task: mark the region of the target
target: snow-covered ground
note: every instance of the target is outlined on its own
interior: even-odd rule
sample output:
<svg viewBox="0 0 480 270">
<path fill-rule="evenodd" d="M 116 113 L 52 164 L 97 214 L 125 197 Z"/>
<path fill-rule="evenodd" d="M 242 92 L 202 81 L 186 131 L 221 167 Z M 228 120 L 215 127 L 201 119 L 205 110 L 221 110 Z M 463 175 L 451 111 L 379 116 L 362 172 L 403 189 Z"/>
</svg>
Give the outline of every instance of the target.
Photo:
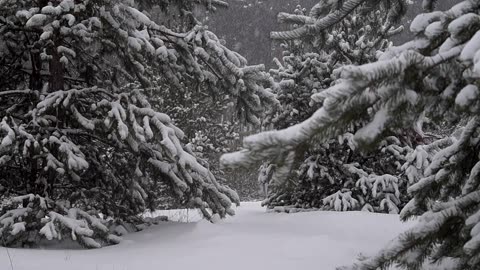
<svg viewBox="0 0 480 270">
<path fill-rule="evenodd" d="M 361 212 L 315 212 L 288 214 L 282 213 L 268 213 L 257 203 L 243 203 L 235 217 L 213 224 L 203 221 L 192 223 L 164 223 L 124 237 L 124 241 L 118 245 L 95 250 L 46 250 L 8 249 L 0 248 L 0 269 L 5 270 L 12 269 L 8 257 L 9 252 L 15 270 L 152 270 L 161 269 L 166 270 L 215 269 L 242 270 L 286 270 L 303 269 L 327 270 L 352 263 L 359 254 L 368 255 L 378 250 L 399 233 L 412 226 L 413 222 L 401 223 L 396 215 L 376 214 Z"/>
</svg>

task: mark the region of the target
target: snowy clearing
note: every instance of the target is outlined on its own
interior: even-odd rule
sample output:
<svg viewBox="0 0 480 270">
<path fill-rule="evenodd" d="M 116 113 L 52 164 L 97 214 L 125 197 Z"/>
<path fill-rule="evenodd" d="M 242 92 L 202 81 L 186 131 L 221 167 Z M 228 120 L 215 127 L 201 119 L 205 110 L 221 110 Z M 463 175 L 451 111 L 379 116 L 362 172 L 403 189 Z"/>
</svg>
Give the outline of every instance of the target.
<svg viewBox="0 0 480 270">
<path fill-rule="evenodd" d="M 10 249 L 0 248 L 0 269 L 11 269 L 8 252 L 12 258 L 14 270 L 116 270 L 185 269 L 209 268 L 209 270 L 224 269 L 234 270 L 263 269 L 287 270 L 298 269 L 306 270 L 310 269 L 325 270 L 352 263 L 359 254 L 369 255 L 377 251 L 398 234 L 415 223 L 400 223 L 397 215 L 377 214 L 362 212 L 311 212 L 290 214 L 280 213 L 266 213 L 259 203 L 242 203 L 235 217 L 213 224 L 203 221 L 192 223 L 175 223 L 171 222 L 151 227 L 143 231 L 125 236 L 121 244 L 94 250 L 42 250 Z"/>
</svg>

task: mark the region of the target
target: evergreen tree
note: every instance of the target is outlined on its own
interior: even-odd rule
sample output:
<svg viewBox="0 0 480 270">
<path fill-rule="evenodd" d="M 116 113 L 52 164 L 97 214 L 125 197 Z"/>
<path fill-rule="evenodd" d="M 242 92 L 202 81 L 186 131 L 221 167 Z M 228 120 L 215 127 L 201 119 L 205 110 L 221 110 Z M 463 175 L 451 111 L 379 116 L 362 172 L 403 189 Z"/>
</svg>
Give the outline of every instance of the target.
<svg viewBox="0 0 480 270">
<path fill-rule="evenodd" d="M 357 147 L 367 147 L 378 142 L 393 131 L 412 127 L 423 115 L 438 123 L 465 124 L 457 138 L 451 140 L 451 144 L 435 153 L 417 183 L 407 189 L 413 197 L 400 214 L 403 220 L 420 215 L 419 222 L 411 229 L 402 234 L 375 256 L 364 260 L 346 269 L 383 269 L 395 263 L 406 269 L 422 269 L 424 263 L 429 261 L 436 262 L 449 259 L 448 269 L 480 269 L 478 232 L 480 227 L 479 152 L 480 128 L 479 111 L 480 57 L 480 0 L 465 0 L 445 11 L 434 11 L 434 1 L 426 0 L 424 4 L 425 13 L 419 15 L 411 22 L 410 29 L 415 35 L 414 39 L 402 45 L 390 48 L 375 62 L 358 66 L 350 65 L 337 69 L 339 79 L 335 85 L 313 95 L 312 98 L 323 105 L 308 119 L 287 129 L 262 133 L 244 139 L 244 150 L 222 157 L 222 163 L 228 166 L 249 166 L 268 158 L 277 162 L 285 173 L 300 146 L 313 137 L 325 140 L 344 133 L 351 125 L 358 124 L 362 126 L 353 134 L 353 141 Z M 338 9 L 331 10 L 318 19 L 295 30 L 274 34 L 286 38 L 301 38 L 325 29 L 340 22 L 345 16 L 361 6 L 375 3 L 362 0 L 350 0 L 342 3 Z"/>
<path fill-rule="evenodd" d="M 406 154 L 414 150 L 409 146 L 419 143 L 411 140 L 415 131 L 402 136 L 403 142 L 393 136 L 384 141 L 379 149 L 374 149 L 369 155 L 354 151 L 354 146 L 349 141 L 351 133 L 343 134 L 339 140 L 331 140 L 318 144 L 313 140 L 306 149 L 298 169 L 283 181 L 271 181 L 269 198 L 263 204 L 273 207 L 281 205 L 299 208 L 320 208 L 339 211 L 352 210 L 360 210 L 398 213 L 408 200 L 406 194 L 407 182 L 401 171 L 401 165 L 406 159 Z M 311 101 L 310 96 L 336 83 L 334 69 L 349 64 L 362 64 L 374 61 L 379 54 L 391 45 L 388 38 L 400 32 L 404 27 L 392 27 L 386 17 L 381 17 L 381 10 L 362 9 L 346 16 L 342 22 L 330 29 L 304 39 L 287 40 L 282 43 L 284 54 L 282 61 L 273 59 L 279 68 L 270 70 L 275 80 L 279 84 L 277 96 L 282 105 L 279 110 L 274 112 L 268 122 L 276 129 L 284 128 L 304 121 L 318 109 L 319 104 Z M 324 6 L 317 4 L 306 16 L 306 10 L 298 6 L 293 14 L 279 13 L 279 21 L 295 25 L 299 22 L 316 20 Z M 349 131 L 354 132 L 356 127 L 352 127 Z M 261 171 L 262 182 L 265 173 Z"/>
<path fill-rule="evenodd" d="M 216 0 L 209 1 L 85 0 L 24 1 L 1 0 L 0 6 L 0 195 L 4 201 L 0 218 L 0 235 L 3 246 L 37 242 L 42 238 L 61 240 L 69 235 L 86 247 L 97 247 L 109 243 L 116 243 L 120 240 L 111 233 L 104 217 L 118 221 L 139 222 L 139 214 L 148 208 L 155 208 L 161 196 L 175 196 L 184 206 L 199 208 L 205 217 L 233 215 L 232 203 L 240 203 L 237 194 L 226 186 L 219 184 L 214 176 L 185 144 L 185 135 L 159 105 L 158 99 L 163 90 L 174 91 L 205 91 L 234 103 L 240 118 L 252 123 L 258 123 L 265 105 L 276 103 L 270 91 L 271 80 L 261 66 L 248 66 L 244 58 L 224 46 L 214 34 L 198 24 L 191 12 L 195 3 L 205 4 L 210 9 L 226 3 Z M 168 24 L 154 21 L 147 11 L 155 2 L 170 18 Z"/>
</svg>

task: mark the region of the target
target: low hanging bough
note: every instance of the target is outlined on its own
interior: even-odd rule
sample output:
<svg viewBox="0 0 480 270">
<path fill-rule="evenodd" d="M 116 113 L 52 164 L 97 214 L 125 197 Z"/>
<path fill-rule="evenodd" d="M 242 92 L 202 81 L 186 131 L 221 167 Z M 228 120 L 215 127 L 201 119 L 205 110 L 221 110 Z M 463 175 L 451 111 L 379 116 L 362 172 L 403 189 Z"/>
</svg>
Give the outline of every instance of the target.
<svg viewBox="0 0 480 270">
<path fill-rule="evenodd" d="M 190 206 L 200 209 L 209 220 L 214 213 L 224 217 L 228 214 L 233 215 L 232 202 L 239 204 L 239 199 L 235 192 L 219 184 L 209 170 L 199 164 L 194 156 L 181 143 L 183 132 L 173 125 L 171 120 L 167 115 L 156 112 L 147 106 L 148 102 L 138 90 L 128 94 L 110 94 L 106 90 L 94 87 L 64 91 L 57 91 L 46 96 L 30 114 L 32 120 L 26 125 L 12 117 L 5 116 L 1 123 L 1 128 L 6 134 L 1 143 L 2 165 L 15 160 L 25 164 L 34 163 L 42 174 L 38 178 L 37 188 L 43 187 L 46 198 L 30 195 L 24 198 L 26 205 L 33 204 L 26 213 L 39 219 L 35 224 L 41 227 L 44 214 L 51 216 L 47 227 L 42 227 L 39 232 L 50 228 L 60 232 L 66 221 L 54 210 L 60 206 L 48 197 L 62 196 L 63 188 L 74 190 L 70 197 L 79 197 L 74 203 L 81 208 L 99 207 L 103 204 L 115 203 L 129 211 L 105 207 L 106 214 L 127 219 L 146 206 L 150 197 L 155 198 L 155 186 L 158 179 L 169 179 L 169 187 L 179 198 L 190 198 Z M 18 235 L 16 224 L 26 218 L 15 209 L 6 212 L 2 219 L 2 233 Z M 51 128 L 56 115 L 64 115 L 63 120 L 69 123 L 70 128 Z M 84 218 L 87 214 L 79 209 L 62 206 L 62 214 L 83 213 L 79 218 Z M 132 163 L 131 172 L 123 171 L 121 167 Z M 96 247 L 92 240 L 85 240 L 84 244 L 90 247 Z M 41 134 L 35 133 L 36 129 L 44 129 Z M 57 185 L 67 185 L 56 190 Z M 13 203 L 18 202 L 23 200 L 16 198 Z M 123 177 L 117 175 L 122 170 Z M 110 187 L 116 179 L 120 180 Z M 104 165 L 106 170 L 99 171 Z M 54 185 L 48 184 L 53 179 Z M 9 223 L 5 219 L 13 219 Z M 90 201 L 92 196 L 97 199 Z M 21 151 L 22 156 L 16 156 Z M 108 188 L 112 188 L 110 195 Z"/>
</svg>

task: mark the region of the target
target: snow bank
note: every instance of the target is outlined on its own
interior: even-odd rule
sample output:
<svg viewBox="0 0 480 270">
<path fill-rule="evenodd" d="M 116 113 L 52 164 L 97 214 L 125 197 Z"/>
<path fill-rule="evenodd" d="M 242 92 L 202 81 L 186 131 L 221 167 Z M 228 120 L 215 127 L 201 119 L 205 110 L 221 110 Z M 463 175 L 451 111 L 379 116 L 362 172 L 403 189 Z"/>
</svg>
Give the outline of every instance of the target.
<svg viewBox="0 0 480 270">
<path fill-rule="evenodd" d="M 116 270 L 136 270 L 159 269 L 177 270 L 204 269 L 214 270 L 218 269 L 241 270 L 269 269 L 282 270 L 300 269 L 304 270 L 333 269 L 337 266 L 350 264 L 360 255 L 371 255 L 399 233 L 415 223 L 401 223 L 396 215 L 377 214 L 362 212 L 310 212 L 290 214 L 280 213 L 268 213 L 257 203 L 244 203 L 237 211 L 237 215 L 215 224 L 204 221 L 193 223 L 163 223 L 157 226 L 153 226 L 141 232 L 127 235 L 119 245 L 106 247 L 98 250 L 42 250 L 8 249 L 15 270 Z M 10 264 L 5 247 L 0 249 L 0 269 L 10 269 Z"/>
</svg>

